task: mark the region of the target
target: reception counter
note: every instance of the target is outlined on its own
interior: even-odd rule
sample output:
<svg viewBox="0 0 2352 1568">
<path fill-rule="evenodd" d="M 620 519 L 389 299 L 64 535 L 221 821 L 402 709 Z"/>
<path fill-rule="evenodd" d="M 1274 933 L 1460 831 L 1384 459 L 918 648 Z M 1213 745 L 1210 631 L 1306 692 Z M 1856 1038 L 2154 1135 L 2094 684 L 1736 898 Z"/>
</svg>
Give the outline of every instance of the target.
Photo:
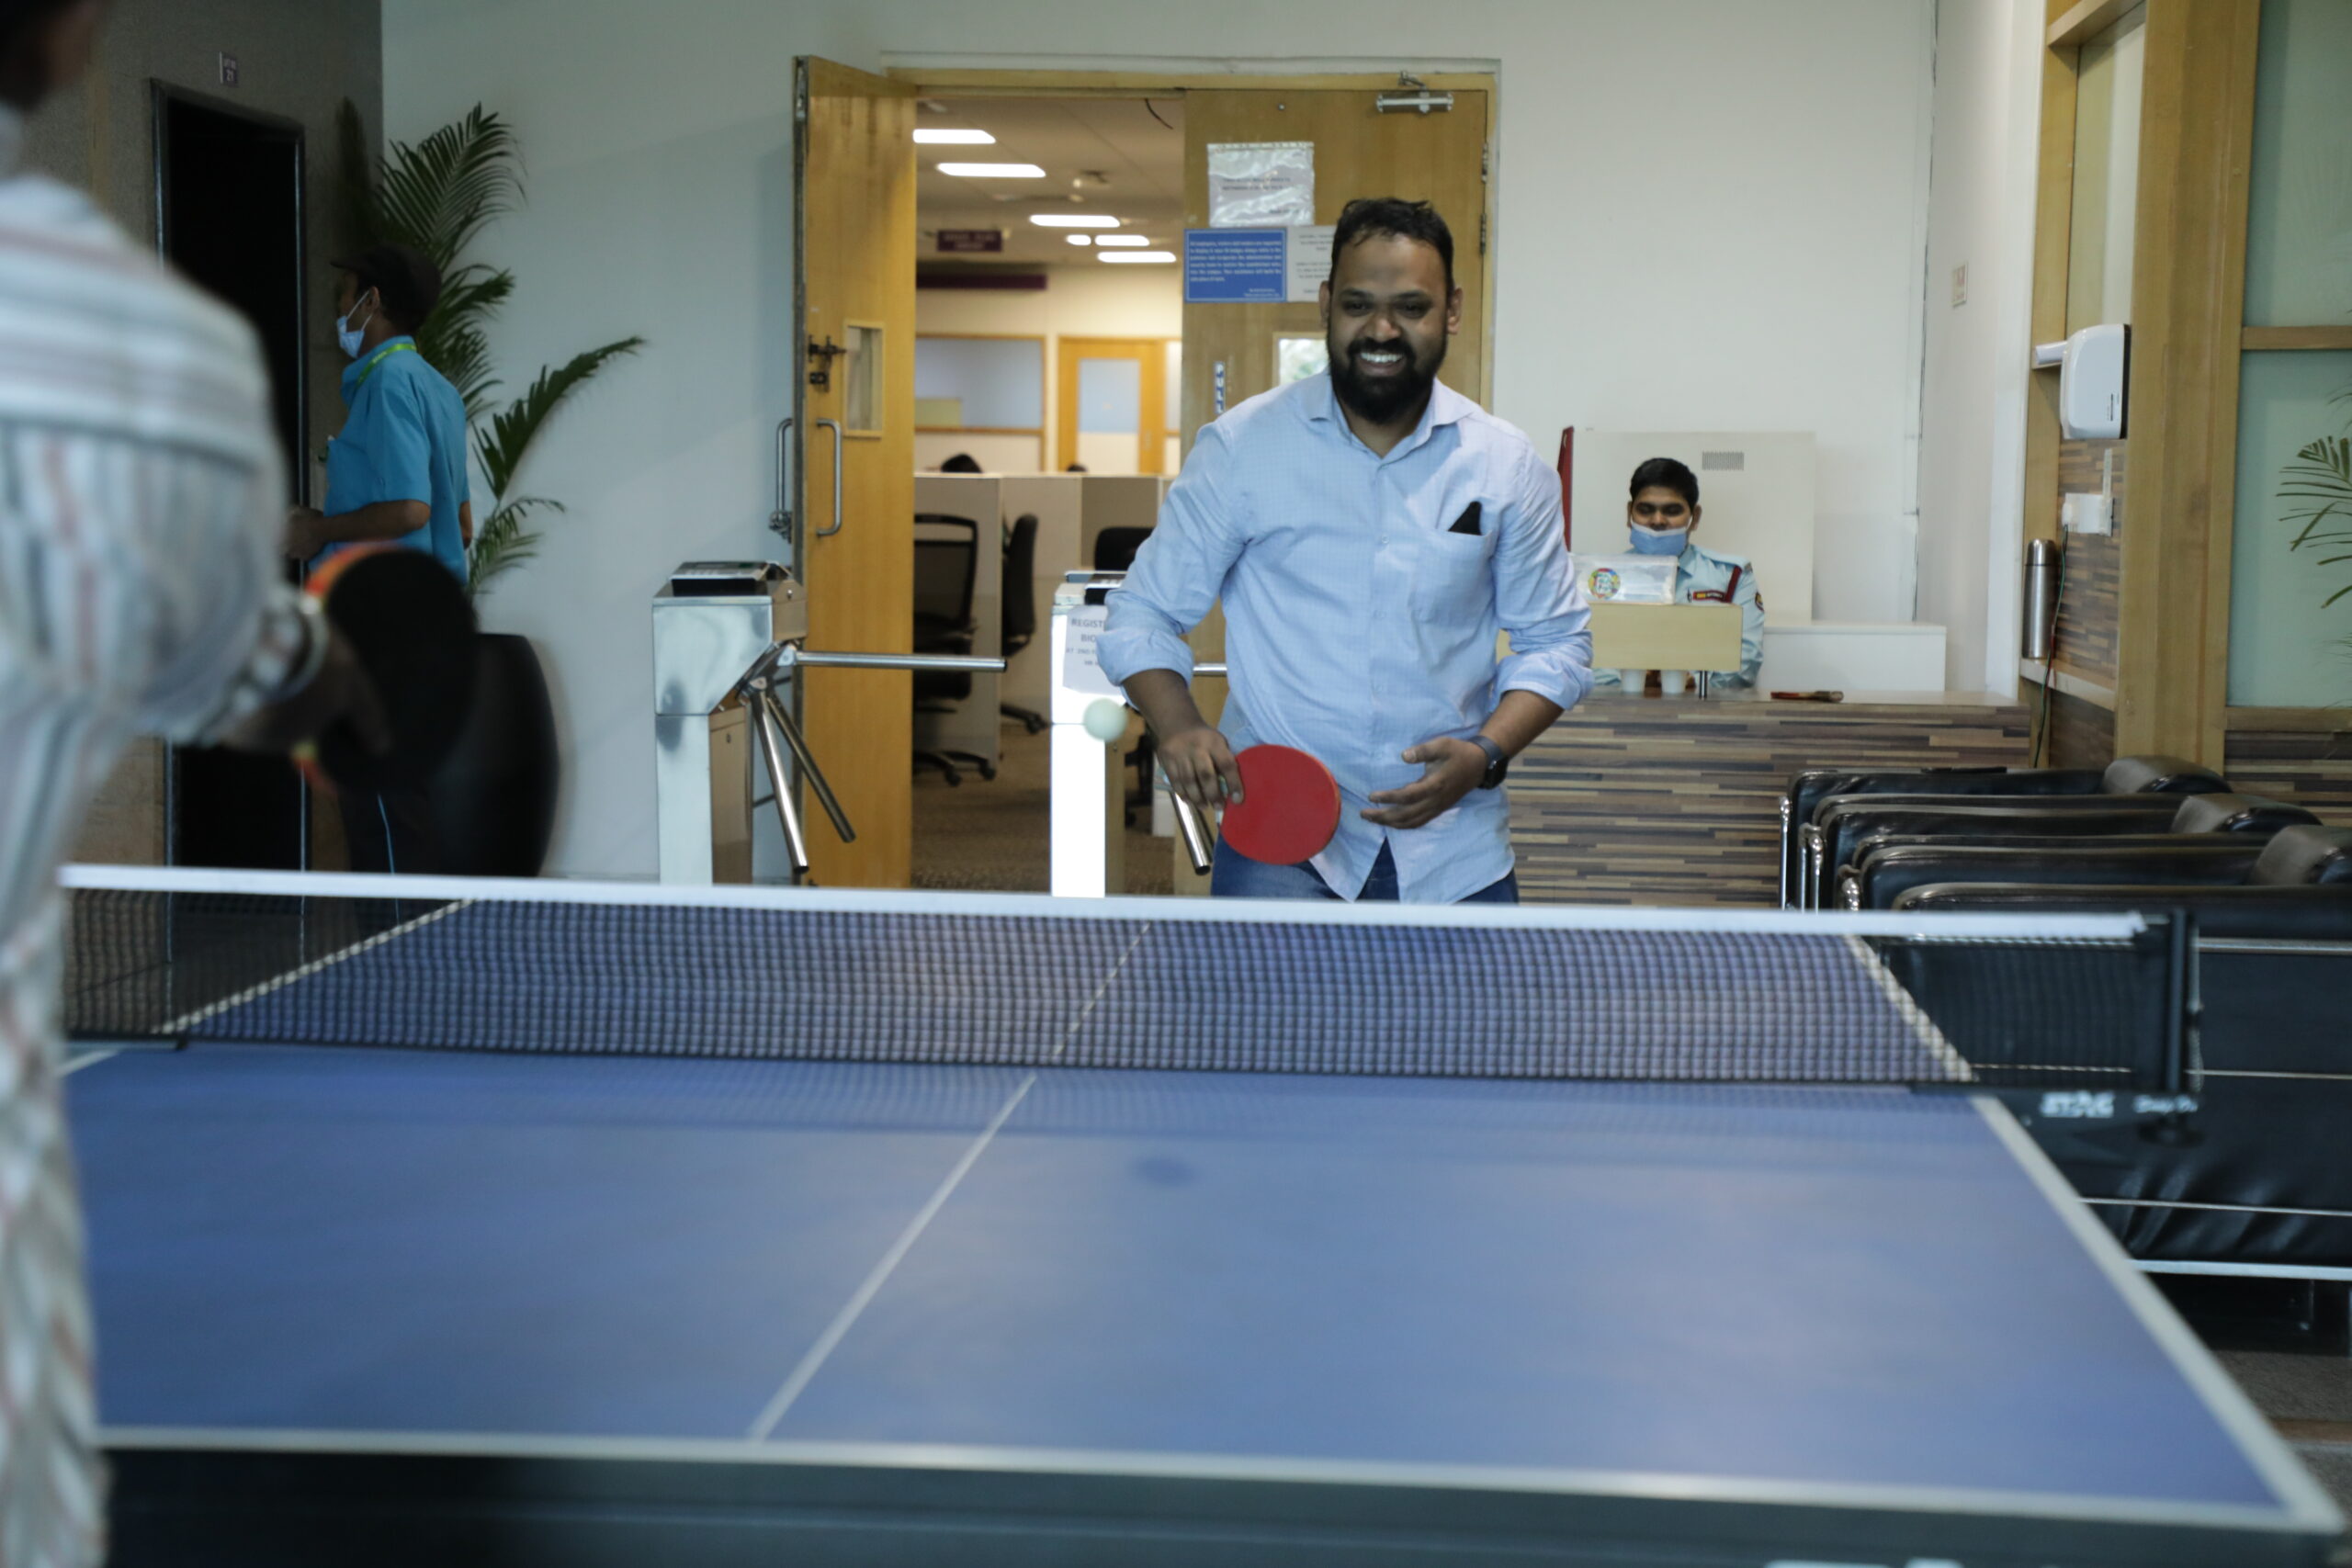
<svg viewBox="0 0 2352 1568">
<path fill-rule="evenodd" d="M 1771 907 L 1778 902 L 1778 804 L 1791 774 L 1810 767 L 2023 766 L 2027 760 L 2030 715 L 2022 704 L 1979 694 L 1850 693 L 1842 704 L 1776 702 L 1753 692 L 1718 693 L 1708 700 L 1595 694 L 1570 713 L 1513 763 L 1510 782 L 1513 839 L 1522 895 L 1529 902 Z"/>
</svg>

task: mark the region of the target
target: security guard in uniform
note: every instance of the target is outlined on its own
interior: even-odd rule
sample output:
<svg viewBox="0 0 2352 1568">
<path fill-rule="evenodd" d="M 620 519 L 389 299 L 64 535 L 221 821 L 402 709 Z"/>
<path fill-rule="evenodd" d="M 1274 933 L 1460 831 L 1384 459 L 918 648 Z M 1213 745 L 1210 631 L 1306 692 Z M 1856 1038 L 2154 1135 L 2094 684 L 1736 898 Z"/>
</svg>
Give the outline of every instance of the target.
<svg viewBox="0 0 2352 1568">
<path fill-rule="evenodd" d="M 1712 551 L 1689 541 L 1702 516 L 1697 477 L 1685 464 L 1669 457 L 1656 457 L 1640 464 L 1631 478 L 1627 513 L 1631 548 L 1637 555 L 1679 555 L 1676 585 L 1677 603 L 1730 603 L 1742 609 L 1742 647 L 1739 671 L 1713 672 L 1713 682 L 1734 686 L 1753 686 L 1760 671 L 1764 611 L 1752 562 L 1739 556 Z M 1627 690 L 1639 692 L 1646 671 L 1595 671 L 1596 683 L 1621 682 Z M 1661 671 L 1661 687 L 1670 695 L 1683 689 L 1686 671 Z"/>
</svg>

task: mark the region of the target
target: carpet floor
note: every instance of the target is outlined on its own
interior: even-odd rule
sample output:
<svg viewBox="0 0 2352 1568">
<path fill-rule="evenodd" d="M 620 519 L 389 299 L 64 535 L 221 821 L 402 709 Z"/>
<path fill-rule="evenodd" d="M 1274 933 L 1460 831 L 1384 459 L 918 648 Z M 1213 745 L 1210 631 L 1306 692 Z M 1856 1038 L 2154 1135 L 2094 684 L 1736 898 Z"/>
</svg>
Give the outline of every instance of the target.
<svg viewBox="0 0 2352 1568">
<path fill-rule="evenodd" d="M 966 769 L 960 784 L 950 786 L 936 770 L 918 771 L 913 784 L 912 878 L 915 887 L 942 890 L 1046 892 L 1049 888 L 1049 742 L 1046 734 L 1031 735 L 1018 723 L 1007 722 L 1001 730 L 1001 756 L 997 777 L 990 782 Z M 1167 896 L 1173 886 L 1171 841 L 1130 829 L 1125 840 L 1125 893 Z M 1148 813 L 1138 807 L 1137 818 L 1148 821 Z"/>
</svg>

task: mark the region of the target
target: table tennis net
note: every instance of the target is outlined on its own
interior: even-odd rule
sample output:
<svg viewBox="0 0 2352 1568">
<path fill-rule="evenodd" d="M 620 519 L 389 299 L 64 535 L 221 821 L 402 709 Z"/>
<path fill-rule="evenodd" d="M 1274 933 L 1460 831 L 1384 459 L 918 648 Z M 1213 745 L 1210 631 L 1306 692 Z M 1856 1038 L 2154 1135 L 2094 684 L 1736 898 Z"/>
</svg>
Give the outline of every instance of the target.
<svg viewBox="0 0 2352 1568">
<path fill-rule="evenodd" d="M 1353 919 L 1340 907 L 1291 918 L 1220 918 L 1213 908 L 963 897 L 909 909 L 910 899 L 784 893 L 753 907 L 642 902 L 590 887 L 551 897 L 321 896 L 281 877 L 270 888 L 78 886 L 69 890 L 64 1011 L 69 1034 L 99 1045 L 222 1042 L 329 1046 L 1054 1066 L 1643 1080 L 2161 1087 L 2169 976 L 2163 936 L 2119 920 L 2087 937 L 2079 920 L 2046 935 L 2009 919 L 1996 936 L 1859 935 L 1831 916 L 1747 917 L 1714 929 L 1685 913 L 1632 925 L 1622 912 L 1506 909 L 1472 924 Z"/>
</svg>

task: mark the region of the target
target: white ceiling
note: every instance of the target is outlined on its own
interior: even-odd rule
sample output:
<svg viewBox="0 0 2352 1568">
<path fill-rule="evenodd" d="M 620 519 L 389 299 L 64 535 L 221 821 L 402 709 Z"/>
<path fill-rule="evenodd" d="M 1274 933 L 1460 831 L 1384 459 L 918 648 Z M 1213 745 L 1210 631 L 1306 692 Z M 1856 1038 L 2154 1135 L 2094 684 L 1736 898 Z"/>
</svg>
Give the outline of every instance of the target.
<svg viewBox="0 0 2352 1568">
<path fill-rule="evenodd" d="M 918 128 L 978 128 L 996 136 L 995 145 L 923 145 L 917 147 L 919 262 L 925 269 L 966 264 L 1064 264 L 1092 260 L 1092 250 L 1068 244 L 1065 231 L 1047 231 L 1026 221 L 1033 212 L 1103 213 L 1122 219 L 1122 232 L 1144 234 L 1159 249 L 1179 250 L 1182 214 L 1182 100 L 1174 96 L 1149 100 L 1023 99 L 924 100 L 918 112 Z M 1002 255 L 958 257 L 939 254 L 934 236 L 940 229 L 1002 229 L 1006 238 Z M 941 162 L 1031 163 L 1047 171 L 1044 179 L 973 179 L 937 174 Z"/>
</svg>

